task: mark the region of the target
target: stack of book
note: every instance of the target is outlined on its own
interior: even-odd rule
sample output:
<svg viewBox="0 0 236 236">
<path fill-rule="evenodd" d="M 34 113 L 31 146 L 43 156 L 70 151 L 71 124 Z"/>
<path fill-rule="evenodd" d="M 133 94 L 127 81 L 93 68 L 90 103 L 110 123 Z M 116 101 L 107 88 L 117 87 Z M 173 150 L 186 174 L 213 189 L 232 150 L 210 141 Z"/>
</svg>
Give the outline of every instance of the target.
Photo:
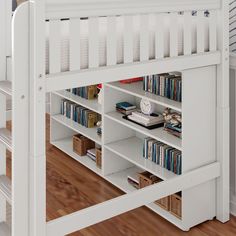
<svg viewBox="0 0 236 236">
<path fill-rule="evenodd" d="M 93 149 L 88 149 L 87 152 L 87 156 L 92 160 L 95 162 L 96 162 L 96 149 L 95 148 Z"/>
<path fill-rule="evenodd" d="M 182 138 L 182 124 L 174 125 L 176 124 L 166 123 L 165 122 L 164 129 L 165 130 L 169 133 L 179 138 Z"/>
<path fill-rule="evenodd" d="M 72 102 L 64 99 L 64 100 L 61 101 L 61 114 L 74 121 L 88 128 L 92 128 L 95 127 L 99 119 L 101 119 L 97 113 Z"/>
<path fill-rule="evenodd" d="M 145 138 L 144 141 L 143 152 L 143 156 L 144 158 L 149 160 L 178 175 L 182 174 L 182 155 L 181 151 L 171 147 L 170 146 L 158 141 L 151 138 Z"/>
<path fill-rule="evenodd" d="M 163 96 L 176 101 L 181 102 L 182 98 L 182 80 L 180 75 L 172 74 L 161 74 L 157 75 L 145 76 L 143 79 L 143 87 L 144 91 L 152 93 L 161 96 Z"/>
<path fill-rule="evenodd" d="M 121 103 L 117 103 L 116 106 L 116 110 L 121 113 L 125 115 L 129 115 L 133 113 L 132 112 L 136 110 L 136 106 L 128 102 L 119 102 Z"/>
<path fill-rule="evenodd" d="M 81 87 L 77 88 L 69 89 L 67 91 L 72 93 L 73 94 L 89 100 L 97 98 L 98 91 L 97 86 L 98 85 L 90 85 L 92 86 Z"/>
<path fill-rule="evenodd" d="M 143 126 L 147 127 L 154 126 L 163 127 L 164 123 L 164 119 L 162 114 L 158 114 L 146 115 L 144 114 L 140 111 L 134 111 L 136 112 L 132 112 L 132 114 L 127 117 L 129 120 L 134 121 L 134 122 L 142 125 Z"/>
</svg>

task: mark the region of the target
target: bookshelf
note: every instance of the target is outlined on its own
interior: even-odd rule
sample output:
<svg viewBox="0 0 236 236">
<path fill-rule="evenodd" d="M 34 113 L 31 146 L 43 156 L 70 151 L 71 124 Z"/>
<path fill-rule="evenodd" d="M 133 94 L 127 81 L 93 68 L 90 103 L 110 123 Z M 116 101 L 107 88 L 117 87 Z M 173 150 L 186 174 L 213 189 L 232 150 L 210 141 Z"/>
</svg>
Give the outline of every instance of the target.
<svg viewBox="0 0 236 236">
<path fill-rule="evenodd" d="M 136 191 L 136 189 L 127 182 L 127 176 L 144 171 L 148 171 L 163 180 L 168 180 L 177 177 L 177 175 L 149 160 L 143 158 L 143 141 L 145 137 L 149 137 L 168 145 L 182 152 L 182 174 L 187 172 L 213 162 L 216 160 L 215 150 L 216 114 L 216 96 L 215 92 L 216 86 L 216 70 L 215 65 L 201 68 L 181 71 L 182 79 L 182 103 L 178 102 L 143 91 L 143 86 L 141 81 L 133 84 L 123 84 L 119 82 L 115 82 L 103 84 L 103 101 L 102 106 L 98 104 L 97 100 L 88 100 L 81 98 L 66 91 L 55 92 L 51 94 L 51 143 L 65 153 L 85 166 L 126 193 Z M 148 204 L 147 207 L 183 230 L 187 230 L 193 226 L 207 220 L 211 219 L 216 215 L 215 210 L 216 201 L 215 196 L 216 187 L 214 181 L 210 181 L 193 188 L 182 191 L 182 219 L 177 218 L 169 212 L 163 209 L 154 203 Z M 122 114 L 117 112 L 115 106 L 118 102 L 126 101 L 139 106 L 141 98 L 145 98 L 155 104 L 155 111 L 159 112 L 163 112 L 166 107 L 170 108 L 177 112 L 181 112 L 183 121 L 182 136 L 182 140 L 168 133 L 161 128 L 149 130 L 122 118 Z M 63 98 L 101 114 L 102 120 L 102 136 L 98 136 L 95 128 L 86 128 L 60 114 L 60 105 Z M 96 163 L 86 156 L 81 157 L 73 152 L 72 141 L 73 134 L 81 134 L 96 142 L 96 144 L 102 146 L 102 169 L 96 168 Z M 191 217 L 194 213 L 195 217 Z"/>
</svg>

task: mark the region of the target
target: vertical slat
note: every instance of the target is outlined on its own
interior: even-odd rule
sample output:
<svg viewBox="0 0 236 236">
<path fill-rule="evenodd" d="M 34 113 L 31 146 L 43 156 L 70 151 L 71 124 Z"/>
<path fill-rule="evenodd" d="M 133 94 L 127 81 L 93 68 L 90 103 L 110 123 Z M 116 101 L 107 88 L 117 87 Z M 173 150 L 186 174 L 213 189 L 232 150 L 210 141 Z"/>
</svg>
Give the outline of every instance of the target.
<svg viewBox="0 0 236 236">
<path fill-rule="evenodd" d="M 164 57 L 164 33 L 163 29 L 164 27 L 163 22 L 164 24 L 164 18 L 163 14 L 157 14 L 156 19 L 156 25 L 155 42 L 155 55 L 156 59 L 160 59 Z"/>
<path fill-rule="evenodd" d="M 216 13 L 215 11 L 211 11 L 210 13 L 209 28 L 209 43 L 210 51 L 216 51 L 217 49 L 217 20 Z"/>
<path fill-rule="evenodd" d="M 149 59 L 149 15 L 141 15 L 140 24 L 140 61 L 145 61 Z"/>
<path fill-rule="evenodd" d="M 99 18 L 97 17 L 93 17 L 89 18 L 89 59 L 88 57 L 89 63 L 89 68 L 95 68 L 99 66 Z"/>
<path fill-rule="evenodd" d="M 6 97 L 4 94 L 0 94 L 0 110 L 1 114 L 0 119 L 0 128 L 5 128 L 6 126 Z M 0 175 L 6 175 L 6 148 L 1 142 L 0 145 Z M 0 195 L 0 222 L 5 222 L 6 220 L 6 199 L 2 196 L 4 195 Z"/>
<path fill-rule="evenodd" d="M 192 13 L 190 12 L 185 12 L 184 15 L 184 55 L 191 55 L 192 53 L 192 27 L 191 29 L 192 25 Z"/>
<path fill-rule="evenodd" d="M 171 13 L 170 15 L 171 19 L 170 32 L 170 57 L 174 57 L 178 56 L 178 26 L 177 17 L 177 13 Z"/>
<path fill-rule="evenodd" d="M 124 16 L 124 63 L 129 63 L 133 62 L 133 17 L 131 16 Z"/>
<path fill-rule="evenodd" d="M 49 23 L 50 27 L 49 40 L 49 69 L 50 73 L 56 73 L 61 72 L 61 36 L 60 32 L 61 28 L 60 25 L 61 21 L 59 20 L 51 20 Z"/>
<path fill-rule="evenodd" d="M 204 21 L 203 23 L 204 17 L 204 12 L 202 11 L 198 11 L 197 14 L 197 53 L 203 53 L 204 51 L 204 32 L 205 34 L 204 25 Z"/>
<path fill-rule="evenodd" d="M 70 22 L 70 71 L 79 70 L 80 70 L 80 19 L 71 19 Z"/>
<path fill-rule="evenodd" d="M 117 40 L 116 23 L 116 17 L 114 16 L 110 16 L 112 17 L 107 17 L 107 66 L 111 65 L 115 65 L 117 62 Z"/>
</svg>

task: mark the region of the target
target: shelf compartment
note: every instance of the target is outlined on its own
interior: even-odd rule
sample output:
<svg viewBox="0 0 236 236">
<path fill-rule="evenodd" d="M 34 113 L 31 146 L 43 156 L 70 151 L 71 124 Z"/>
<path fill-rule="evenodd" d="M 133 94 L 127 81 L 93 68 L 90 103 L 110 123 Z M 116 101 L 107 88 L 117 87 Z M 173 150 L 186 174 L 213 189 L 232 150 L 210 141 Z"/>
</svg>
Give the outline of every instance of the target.
<svg viewBox="0 0 236 236">
<path fill-rule="evenodd" d="M 10 179 L 6 176 L 5 175 L 1 175 L 0 178 L 0 192 L 5 198 L 10 205 L 11 205 L 12 201 L 12 192 L 11 183 Z"/>
<path fill-rule="evenodd" d="M 139 167 L 155 175 L 163 180 L 167 180 L 176 177 L 176 174 L 163 168 L 155 163 L 142 157 L 143 149 L 143 140 L 140 140 L 142 139 L 135 137 L 131 137 L 133 138 L 130 138 L 115 142 L 105 145 L 105 149 L 106 148 L 111 151 Z"/>
<path fill-rule="evenodd" d="M 95 162 L 92 160 L 87 156 L 80 156 L 76 154 L 73 150 L 73 141 L 71 136 L 70 138 L 66 138 L 61 140 L 55 141 L 54 140 L 51 144 L 53 145 L 80 163 L 100 176 L 102 176 L 102 170 L 96 166 L 96 162 Z"/>
<path fill-rule="evenodd" d="M 137 97 L 147 99 L 152 102 L 159 105 L 173 109 L 176 111 L 180 112 L 182 111 L 182 107 L 181 103 L 170 99 L 147 92 L 143 90 L 143 82 L 137 82 L 130 84 L 123 84 L 119 82 L 112 82 L 114 83 L 109 83 L 105 86 L 107 86 L 120 91 L 123 92 L 124 92 Z"/>
<path fill-rule="evenodd" d="M 60 114 L 56 115 L 51 116 L 52 119 L 60 123 L 74 131 L 87 137 L 95 142 L 100 145 L 101 145 L 101 135 L 100 137 L 97 133 L 97 129 L 96 127 L 92 128 L 87 128 Z"/>
<path fill-rule="evenodd" d="M 1 223 L 0 224 L 0 235 L 3 236 L 11 236 L 11 232 L 10 227 L 6 224 L 8 223 L 3 222 Z"/>
<path fill-rule="evenodd" d="M 162 142 L 168 145 L 181 151 L 182 149 L 182 140 L 166 132 L 163 128 L 159 128 L 151 130 L 149 130 L 145 128 L 127 120 L 123 119 L 123 114 L 122 114 L 118 112 L 112 112 L 105 114 L 105 118 L 106 117 L 123 125 L 131 129 L 141 133 L 147 136 Z"/>
<path fill-rule="evenodd" d="M 142 172 L 142 169 L 139 168 L 135 166 L 136 167 L 129 168 L 119 172 L 105 176 L 105 179 L 110 182 L 117 187 L 126 193 L 130 193 L 135 191 L 138 189 L 136 189 L 131 185 L 127 182 L 127 176 L 132 174 Z M 155 212 L 159 215 L 175 225 L 180 228 L 184 228 L 183 225 L 182 221 L 174 216 L 169 212 L 163 209 L 156 204 L 154 203 L 152 203 L 145 206 L 147 207 Z"/>
<path fill-rule="evenodd" d="M 79 96 L 73 94 L 67 91 L 60 91 L 52 93 L 56 95 L 57 95 L 63 98 L 71 101 L 84 107 L 96 112 L 96 113 L 100 114 L 102 113 L 102 109 L 100 104 L 99 104 L 97 99 L 89 100 L 86 99 Z"/>
</svg>

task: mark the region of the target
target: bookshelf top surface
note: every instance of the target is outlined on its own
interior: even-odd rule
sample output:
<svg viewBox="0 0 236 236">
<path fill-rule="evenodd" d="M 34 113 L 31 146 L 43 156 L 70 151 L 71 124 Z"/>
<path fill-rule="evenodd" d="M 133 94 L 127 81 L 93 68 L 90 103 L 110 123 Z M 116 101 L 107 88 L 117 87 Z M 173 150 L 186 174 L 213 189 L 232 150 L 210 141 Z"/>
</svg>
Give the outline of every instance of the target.
<svg viewBox="0 0 236 236">
<path fill-rule="evenodd" d="M 167 98 L 150 93 L 143 90 L 143 82 L 137 82 L 129 84 L 123 84 L 119 82 L 115 82 L 107 84 L 107 86 L 132 95 L 140 98 L 144 98 L 150 100 L 150 101 L 159 105 L 173 109 L 179 112 L 181 112 L 182 108 L 181 103 L 179 102 L 174 101 Z"/>
</svg>

